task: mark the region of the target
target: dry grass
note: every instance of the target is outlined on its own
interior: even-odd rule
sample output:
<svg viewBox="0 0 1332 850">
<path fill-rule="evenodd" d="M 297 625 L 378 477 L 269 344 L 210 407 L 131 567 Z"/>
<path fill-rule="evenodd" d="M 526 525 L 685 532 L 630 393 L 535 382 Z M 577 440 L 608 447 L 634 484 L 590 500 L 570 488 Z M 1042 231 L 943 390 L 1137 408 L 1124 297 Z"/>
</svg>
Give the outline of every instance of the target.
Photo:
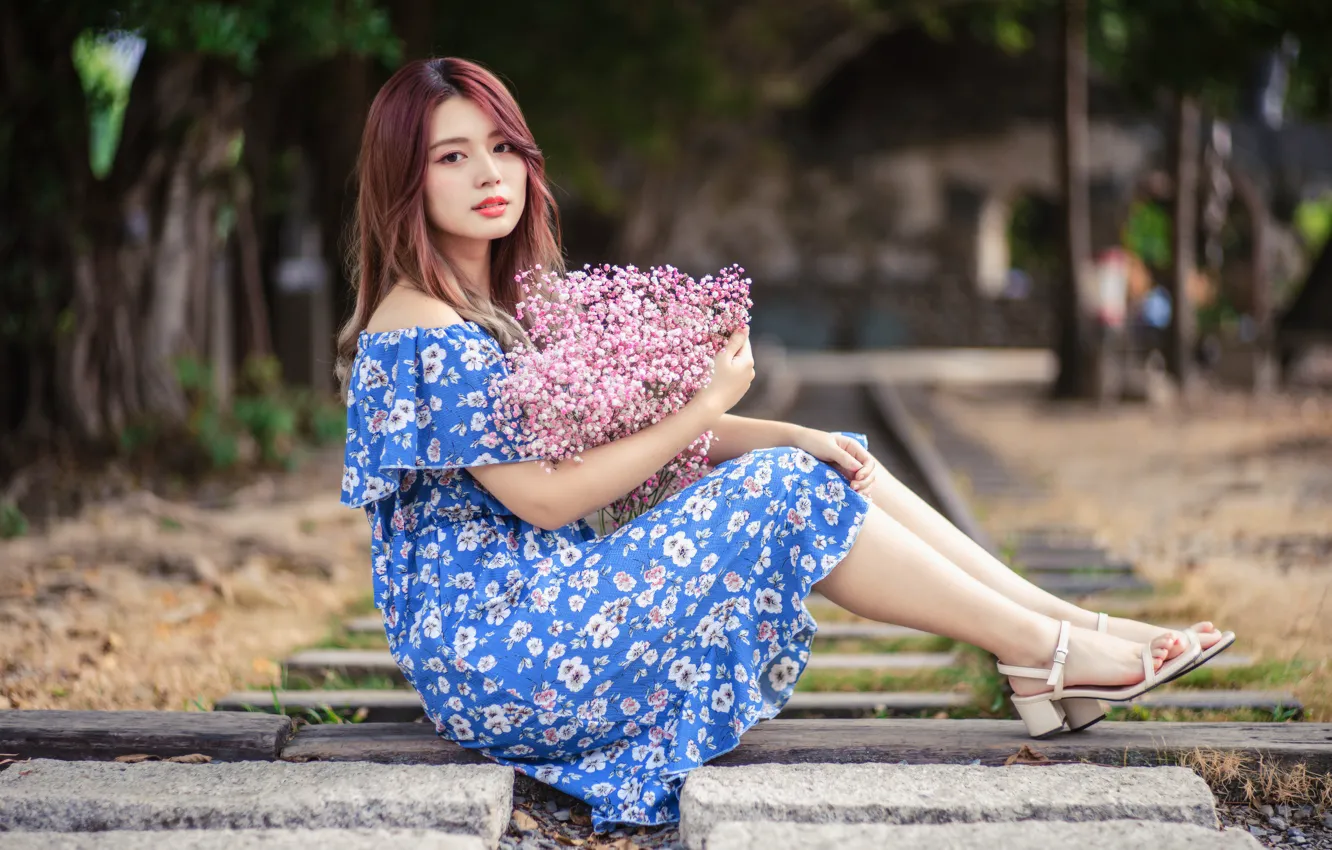
<svg viewBox="0 0 1332 850">
<path fill-rule="evenodd" d="M 1261 757 L 1253 758 L 1238 753 L 1215 750 L 1197 749 L 1177 755 L 1175 763 L 1193 770 L 1203 779 L 1220 799 L 1227 802 L 1247 804 L 1255 808 L 1264 805 L 1311 805 L 1322 810 L 1332 809 L 1332 774 L 1312 772 L 1304 763 L 1272 763 Z"/>
<path fill-rule="evenodd" d="M 110 710 L 139 709 L 191 710 L 234 690 L 262 689 L 279 681 L 278 660 L 289 651 L 309 645 L 328 633 L 330 616 L 361 606 L 370 585 L 365 568 L 368 533 L 363 515 L 337 505 L 339 465 L 325 458 L 287 478 L 297 491 L 287 495 L 269 488 L 239 495 L 235 507 L 212 510 L 164 501 L 145 494 L 92 508 L 44 533 L 0 544 L 0 708 Z"/>
</svg>

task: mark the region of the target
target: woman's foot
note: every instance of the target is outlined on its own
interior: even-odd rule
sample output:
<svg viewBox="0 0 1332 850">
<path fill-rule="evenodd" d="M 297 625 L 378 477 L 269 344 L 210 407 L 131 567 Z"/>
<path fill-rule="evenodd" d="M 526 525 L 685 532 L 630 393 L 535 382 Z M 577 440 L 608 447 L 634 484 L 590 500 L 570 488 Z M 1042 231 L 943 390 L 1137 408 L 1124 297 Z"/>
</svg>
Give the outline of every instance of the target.
<svg viewBox="0 0 1332 850">
<path fill-rule="evenodd" d="M 1064 687 L 1089 686 L 1119 687 L 1137 684 L 1144 679 L 1142 656 L 1143 643 L 1074 626 L 1070 633 L 1067 659 L 1064 666 Z M 1003 664 L 1047 669 L 1051 666 L 1058 637 L 1058 622 L 1051 619 L 1049 634 L 1020 657 L 1000 658 Z M 1175 637 L 1169 630 L 1157 630 L 1150 641 L 1155 669 L 1159 669 L 1166 658 Z M 1015 696 L 1027 696 L 1054 690 L 1041 679 L 1010 676 L 1010 683 Z"/>
<path fill-rule="evenodd" d="M 1167 632 L 1174 641 L 1170 647 L 1166 660 L 1172 659 L 1188 648 L 1188 642 L 1181 632 L 1125 618 L 1108 617 L 1107 634 L 1134 641 L 1145 642 Z M 1198 636 L 1201 648 L 1204 652 L 1221 639 L 1222 633 L 1209 621 L 1202 621 L 1190 627 Z M 1075 625 L 1096 629 L 1096 613 L 1090 612 L 1090 624 L 1075 623 Z"/>
</svg>

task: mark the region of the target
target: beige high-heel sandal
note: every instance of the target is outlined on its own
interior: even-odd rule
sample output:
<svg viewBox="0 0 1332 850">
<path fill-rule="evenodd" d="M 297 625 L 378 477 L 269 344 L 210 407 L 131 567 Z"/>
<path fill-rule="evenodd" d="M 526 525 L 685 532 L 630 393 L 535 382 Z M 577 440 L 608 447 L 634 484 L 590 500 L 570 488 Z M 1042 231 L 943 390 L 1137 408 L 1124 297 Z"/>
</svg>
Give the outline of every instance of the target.
<svg viewBox="0 0 1332 850">
<path fill-rule="evenodd" d="M 1145 643 L 1141 654 L 1145 679 L 1135 685 L 1123 687 L 1085 686 L 1064 688 L 1065 663 L 1068 655 L 1068 644 L 1072 627 L 1070 621 L 1062 620 L 1051 668 L 1022 667 L 1000 663 L 996 665 L 1000 674 L 1026 678 L 1042 678 L 1054 690 L 1034 695 L 1012 697 L 1012 702 L 1032 737 L 1043 738 L 1064 729 L 1069 713 L 1068 703 L 1072 703 L 1075 722 L 1082 728 L 1091 724 L 1085 721 L 1090 714 L 1101 711 L 1097 701 L 1129 701 L 1169 680 L 1196 658 L 1200 651 L 1196 636 L 1191 636 L 1188 648 L 1156 671 L 1150 645 Z"/>
<path fill-rule="evenodd" d="M 1218 654 L 1227 649 L 1235 643 L 1236 637 L 1232 631 L 1221 632 L 1221 637 L 1211 646 L 1201 651 L 1188 666 L 1178 669 L 1169 679 L 1177 678 L 1206 663 Z M 1104 612 L 1097 612 L 1097 631 L 1108 634 L 1108 625 L 1109 615 Z M 1201 644 L 1201 638 L 1192 628 L 1178 629 L 1188 638 Z"/>
</svg>

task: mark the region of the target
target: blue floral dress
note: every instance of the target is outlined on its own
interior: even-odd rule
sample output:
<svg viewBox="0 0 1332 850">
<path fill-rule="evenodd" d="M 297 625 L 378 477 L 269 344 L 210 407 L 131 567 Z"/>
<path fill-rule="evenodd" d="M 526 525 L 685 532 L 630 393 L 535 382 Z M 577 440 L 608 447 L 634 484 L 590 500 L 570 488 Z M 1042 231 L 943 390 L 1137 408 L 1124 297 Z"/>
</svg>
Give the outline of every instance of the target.
<svg viewBox="0 0 1332 850">
<path fill-rule="evenodd" d="M 607 831 L 616 823 L 654 825 L 678 821 L 678 792 L 689 770 L 736 747 L 745 730 L 782 710 L 806 664 L 817 625 L 803 602 L 811 590 L 850 550 L 870 505 L 835 468 L 796 448 L 766 448 L 723 462 L 651 511 L 599 538 L 584 520 L 546 531 L 519 519 L 465 470 L 480 465 L 522 460 L 493 426 L 489 380 L 506 373 L 500 347 L 480 324 L 466 323 L 361 334 L 351 376 L 342 503 L 365 509 L 372 531 L 373 588 L 392 654 L 440 735 L 591 804 L 594 830 Z"/>
</svg>

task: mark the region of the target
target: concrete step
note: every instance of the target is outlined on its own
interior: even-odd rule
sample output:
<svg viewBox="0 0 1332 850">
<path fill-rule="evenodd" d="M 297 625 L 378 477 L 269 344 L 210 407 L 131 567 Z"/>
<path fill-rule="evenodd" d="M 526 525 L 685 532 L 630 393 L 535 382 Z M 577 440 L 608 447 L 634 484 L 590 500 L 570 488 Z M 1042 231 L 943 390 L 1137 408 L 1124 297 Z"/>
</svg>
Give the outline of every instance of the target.
<svg viewBox="0 0 1332 850">
<path fill-rule="evenodd" d="M 725 821 L 717 825 L 707 837 L 707 850 L 882 850 L 886 848 L 946 848 L 950 850 L 1049 850 L 1060 847 L 1093 850 L 1258 850 L 1262 843 L 1246 832 L 1232 828 L 1220 830 L 1190 824 L 1121 820 L 1080 823 L 1041 821 L 990 823 L 893 825 L 875 824 L 805 824 Z"/>
<path fill-rule="evenodd" d="M 513 770 L 499 765 L 405 765 L 267 762 L 217 762 L 197 765 L 167 762 L 118 763 L 36 759 L 0 773 L 0 830 L 66 832 L 160 829 L 165 823 L 180 829 L 283 829 L 412 828 L 475 836 L 493 849 L 506 826 L 512 811 Z"/>
<path fill-rule="evenodd" d="M 165 850 L 308 850 L 312 848 L 335 848 L 339 850 L 488 850 L 494 846 L 477 836 L 422 829 L 376 828 L 372 829 L 229 829 L 119 830 L 96 832 L 18 832 L 9 834 L 5 846 L 20 850 L 139 850 L 149 847 Z"/>
<path fill-rule="evenodd" d="M 681 839 L 690 850 L 702 850 L 714 828 L 724 821 L 764 821 L 785 824 L 797 823 L 920 824 L 1030 821 L 1072 821 L 1144 820 L 1191 824 L 1216 830 L 1219 826 L 1211 790 L 1195 772 L 1182 767 L 1112 768 L 1088 765 L 989 767 L 975 765 L 817 764 L 790 764 L 734 767 L 703 766 L 689 773 L 681 793 Z"/>
</svg>

